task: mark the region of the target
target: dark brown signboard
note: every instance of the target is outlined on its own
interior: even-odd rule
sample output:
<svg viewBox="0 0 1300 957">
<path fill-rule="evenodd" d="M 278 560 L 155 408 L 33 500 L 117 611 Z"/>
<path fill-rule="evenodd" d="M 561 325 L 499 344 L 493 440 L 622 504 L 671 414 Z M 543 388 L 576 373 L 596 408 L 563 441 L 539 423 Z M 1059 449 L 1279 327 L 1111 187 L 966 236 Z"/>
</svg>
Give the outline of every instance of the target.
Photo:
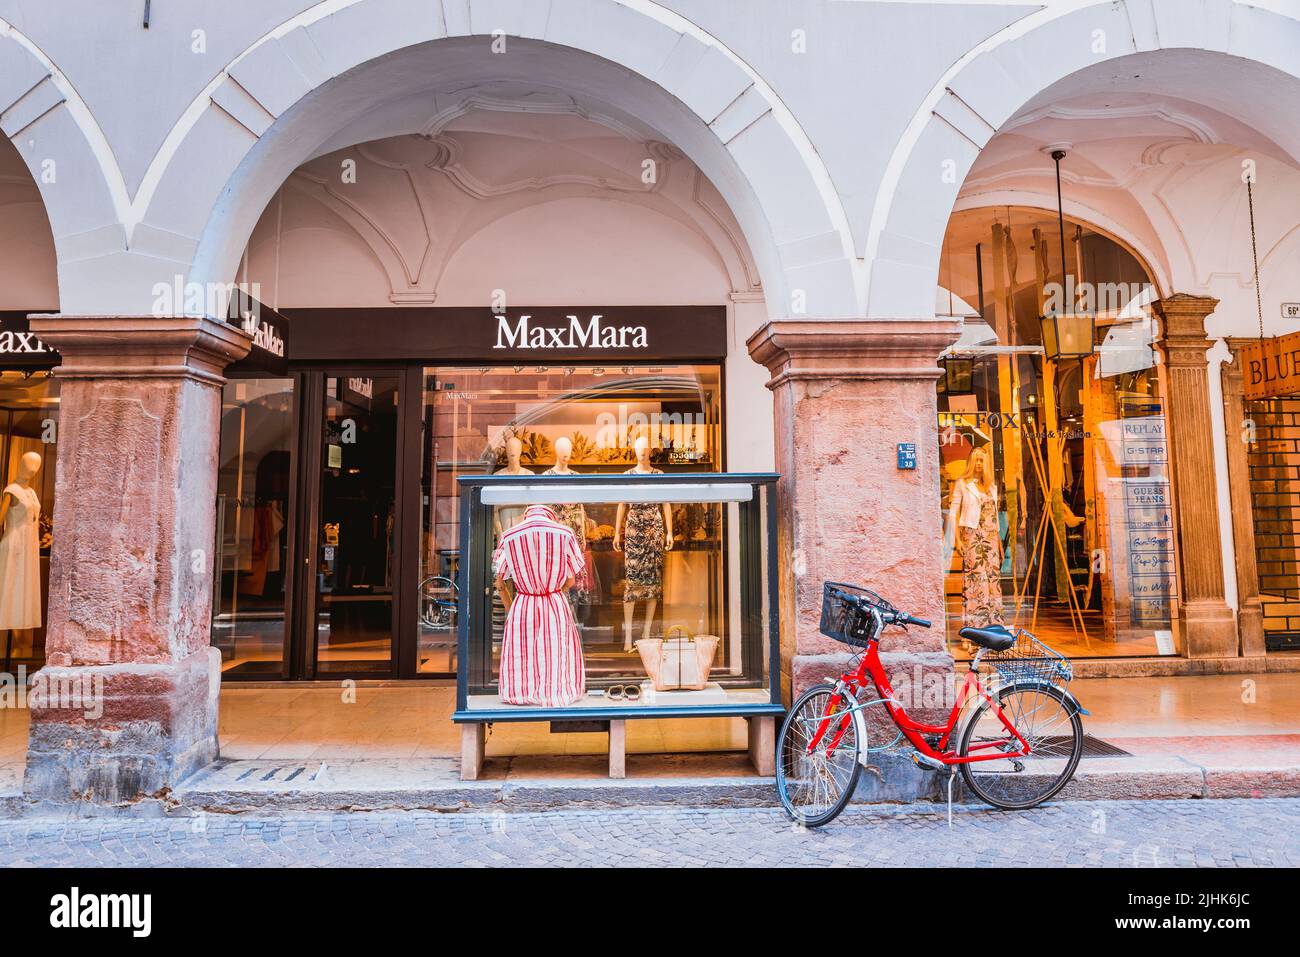
<svg viewBox="0 0 1300 957">
<path fill-rule="evenodd" d="M 61 360 L 59 353 L 30 331 L 27 312 L 1 311 L 0 316 L 0 369 L 25 370 L 49 369 L 59 364 Z"/>
<path fill-rule="evenodd" d="M 1240 353 L 1243 373 L 1243 391 L 1245 399 L 1258 399 L 1282 396 L 1300 392 L 1300 332 L 1259 340 L 1244 347 Z"/>
<path fill-rule="evenodd" d="M 293 361 L 364 361 L 410 359 L 431 361 L 526 362 L 573 360 L 701 360 L 725 357 L 727 349 L 726 312 L 722 306 L 640 306 L 586 307 L 517 307 L 498 314 L 486 308 L 428 307 L 294 309 L 285 311 L 295 326 Z"/>
<path fill-rule="evenodd" d="M 239 292 L 233 301 L 227 322 L 240 327 L 253 336 L 253 347 L 244 358 L 227 367 L 226 375 L 265 375 L 281 377 L 288 375 L 288 347 L 290 332 L 290 322 L 284 315 Z"/>
</svg>

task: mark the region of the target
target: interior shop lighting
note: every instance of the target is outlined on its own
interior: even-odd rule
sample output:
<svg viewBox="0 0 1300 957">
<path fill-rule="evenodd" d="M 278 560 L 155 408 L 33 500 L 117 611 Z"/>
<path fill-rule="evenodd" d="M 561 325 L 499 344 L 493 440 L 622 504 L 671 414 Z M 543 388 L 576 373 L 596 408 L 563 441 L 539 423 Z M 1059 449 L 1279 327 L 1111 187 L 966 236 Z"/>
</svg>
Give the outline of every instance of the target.
<svg viewBox="0 0 1300 957">
<path fill-rule="evenodd" d="M 606 503 L 645 504 L 667 503 L 674 504 L 747 502 L 753 499 L 753 487 L 747 484 L 717 483 L 693 483 L 668 485 L 519 485 L 504 487 L 484 487 L 480 497 L 484 504 L 498 506 L 545 504 L 597 504 Z"/>
<path fill-rule="evenodd" d="M 1086 357 L 1093 354 L 1095 337 L 1094 318 L 1091 312 L 1080 313 L 1067 303 L 1064 314 L 1040 315 L 1040 321 L 1043 347 L 1046 358 L 1053 361 Z M 1068 289 L 1067 268 L 1060 169 L 1060 163 L 1066 154 L 1064 150 L 1052 150 L 1051 156 L 1055 163 L 1062 272 L 1062 286 Z"/>
</svg>

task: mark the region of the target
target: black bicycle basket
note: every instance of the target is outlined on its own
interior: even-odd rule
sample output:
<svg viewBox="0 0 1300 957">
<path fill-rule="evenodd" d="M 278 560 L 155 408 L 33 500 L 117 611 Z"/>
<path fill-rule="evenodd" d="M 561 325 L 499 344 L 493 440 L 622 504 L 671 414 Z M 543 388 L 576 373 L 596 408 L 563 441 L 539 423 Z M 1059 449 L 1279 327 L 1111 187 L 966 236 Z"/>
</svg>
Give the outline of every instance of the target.
<svg viewBox="0 0 1300 957">
<path fill-rule="evenodd" d="M 892 612 L 896 610 L 889 602 L 870 590 L 850 584 L 829 581 L 824 583 L 820 627 L 821 633 L 840 642 L 856 647 L 866 647 L 873 636 L 873 625 L 871 607 L 883 612 Z"/>
</svg>

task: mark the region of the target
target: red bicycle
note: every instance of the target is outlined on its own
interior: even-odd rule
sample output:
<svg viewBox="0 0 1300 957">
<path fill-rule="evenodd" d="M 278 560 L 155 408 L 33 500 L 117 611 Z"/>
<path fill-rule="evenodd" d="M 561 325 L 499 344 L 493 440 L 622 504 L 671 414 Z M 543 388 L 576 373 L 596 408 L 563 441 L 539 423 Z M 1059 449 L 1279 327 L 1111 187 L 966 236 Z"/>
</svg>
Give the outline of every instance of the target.
<svg viewBox="0 0 1300 957">
<path fill-rule="evenodd" d="M 898 610 L 874 592 L 850 584 L 827 582 L 824 587 L 820 632 L 861 650 L 852 668 L 837 681 L 821 683 L 805 691 L 793 705 L 782 726 L 776 780 L 783 805 L 791 818 L 813 828 L 834 820 L 851 798 L 869 751 L 885 750 L 905 738 L 913 746 L 912 760 L 923 769 L 949 772 L 949 789 L 957 770 L 972 793 L 995 808 L 1010 810 L 1031 808 L 1056 795 L 1074 775 L 1083 750 L 1082 706 L 1064 686 L 1073 678 L 1069 661 L 1027 632 L 1003 627 L 963 628 L 960 636 L 979 646 L 945 725 L 930 725 L 913 720 L 894 692 L 879 656 L 879 639 L 885 626 L 931 626 L 929 622 Z M 864 708 L 881 705 L 899 729 L 893 743 L 870 748 Z M 993 666 L 998 678 L 986 682 L 978 670 L 985 659 Z M 875 697 L 859 700 L 870 685 Z"/>
</svg>

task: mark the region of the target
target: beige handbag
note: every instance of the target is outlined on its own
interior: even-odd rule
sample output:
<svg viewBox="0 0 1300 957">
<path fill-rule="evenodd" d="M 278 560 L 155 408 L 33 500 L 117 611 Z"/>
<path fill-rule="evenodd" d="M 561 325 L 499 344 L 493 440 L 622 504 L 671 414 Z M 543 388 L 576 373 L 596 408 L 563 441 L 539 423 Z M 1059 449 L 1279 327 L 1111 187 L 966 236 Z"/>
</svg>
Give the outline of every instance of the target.
<svg viewBox="0 0 1300 957">
<path fill-rule="evenodd" d="M 711 635 L 690 636 L 686 629 L 675 625 L 664 639 L 640 639 L 635 645 L 656 691 L 703 690 L 707 685 L 719 638 Z"/>
</svg>

